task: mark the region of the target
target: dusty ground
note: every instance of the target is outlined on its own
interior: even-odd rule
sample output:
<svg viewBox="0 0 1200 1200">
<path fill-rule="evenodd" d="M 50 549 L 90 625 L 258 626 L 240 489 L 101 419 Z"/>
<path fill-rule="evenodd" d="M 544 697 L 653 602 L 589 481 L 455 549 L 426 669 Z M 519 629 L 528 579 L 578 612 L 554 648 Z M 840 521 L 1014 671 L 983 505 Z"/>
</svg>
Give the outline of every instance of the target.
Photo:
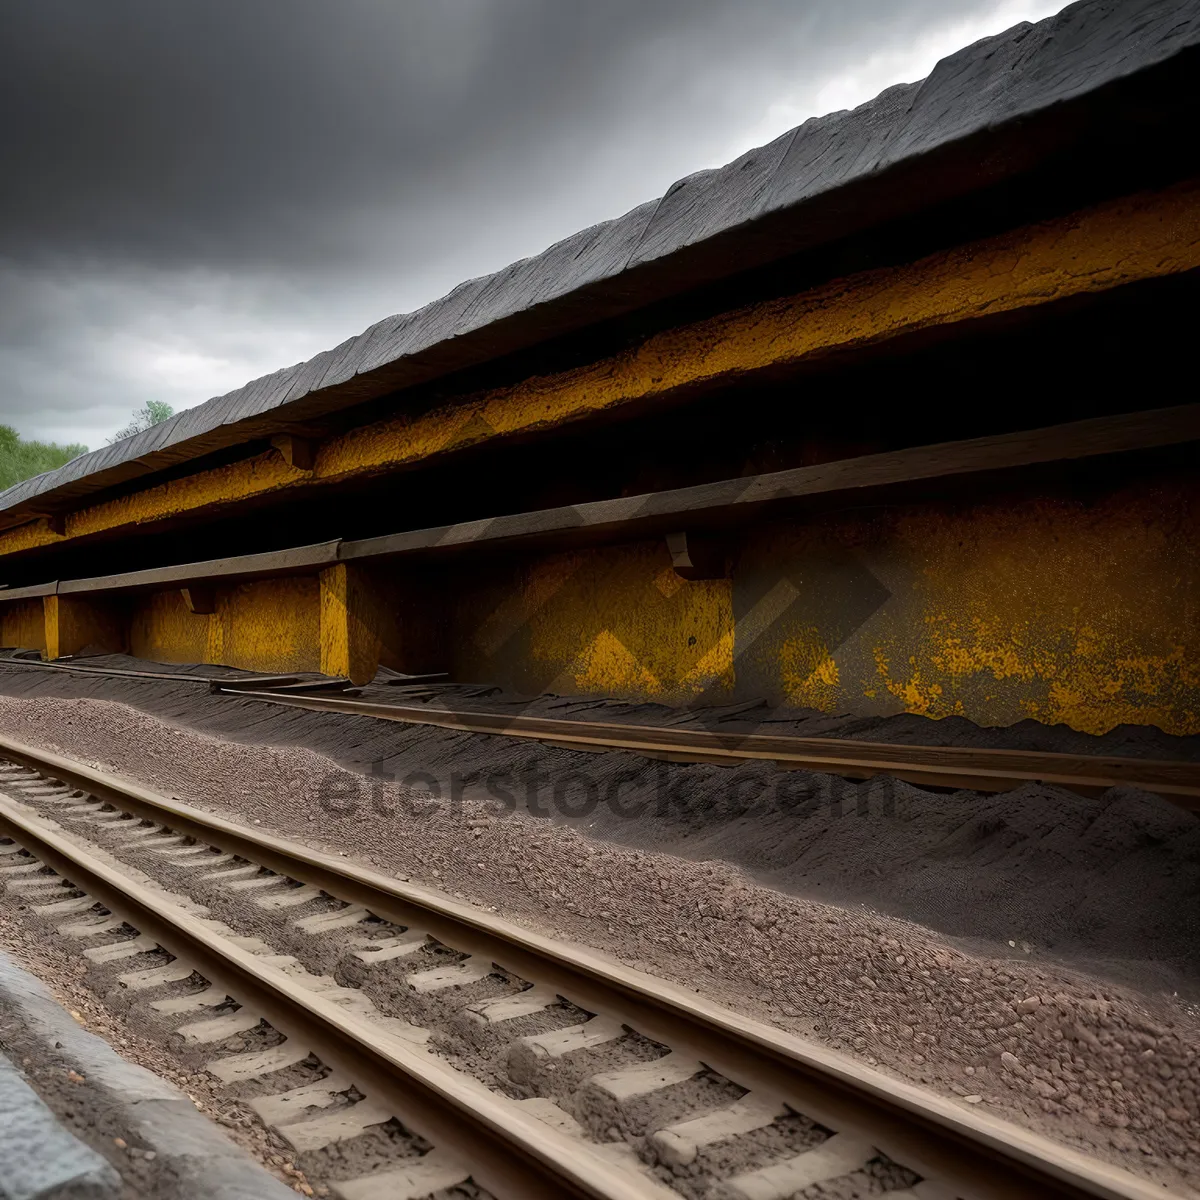
<svg viewBox="0 0 1200 1200">
<path fill-rule="evenodd" d="M 1 699 L 0 730 L 118 771 L 204 807 L 242 817 L 322 848 L 339 850 L 496 910 L 525 924 L 591 944 L 630 963 L 698 988 L 706 994 L 1128 1167 L 1200 1195 L 1200 1133 L 1198 1129 L 1200 1014 L 1175 995 L 1099 982 L 1064 967 L 1027 958 L 1020 944 L 970 952 L 923 927 L 865 910 L 832 906 L 758 885 L 726 862 L 683 858 L 593 839 L 575 829 L 519 811 L 503 816 L 469 794 L 457 805 L 434 801 L 395 784 L 364 780 L 310 751 L 217 741 L 110 702 Z"/>
<path fill-rule="evenodd" d="M 735 768 L 653 761 L 621 752 L 586 754 L 516 738 L 479 736 L 358 716 L 316 712 L 209 692 L 203 683 L 106 677 L 0 664 L 0 695 L 117 700 L 152 716 L 231 743 L 308 749 L 360 775 L 401 781 L 449 800 L 462 796 L 570 825 L 588 836 L 646 851 L 731 864 L 759 884 L 814 900 L 868 908 L 968 941 L 1003 946 L 1009 941 L 1115 981 L 1200 993 L 1200 819 L 1159 798 L 1131 788 L 1113 789 L 1098 800 L 1034 783 L 1004 794 L 938 793 L 883 778 L 861 783 L 806 771 L 777 772 L 769 762 Z M 329 809 L 372 805 L 370 789 L 339 801 L 343 786 L 330 777 Z M 888 717 L 889 730 L 907 720 L 926 741 L 936 741 L 947 721 Z M 1038 727 L 1039 739 L 1059 740 L 1063 729 Z M 128 659 L 123 665 L 168 670 L 173 668 Z M 1143 732 L 1131 741 L 1149 745 L 1155 731 Z M 974 729 L 992 739 L 1001 731 Z"/>
</svg>

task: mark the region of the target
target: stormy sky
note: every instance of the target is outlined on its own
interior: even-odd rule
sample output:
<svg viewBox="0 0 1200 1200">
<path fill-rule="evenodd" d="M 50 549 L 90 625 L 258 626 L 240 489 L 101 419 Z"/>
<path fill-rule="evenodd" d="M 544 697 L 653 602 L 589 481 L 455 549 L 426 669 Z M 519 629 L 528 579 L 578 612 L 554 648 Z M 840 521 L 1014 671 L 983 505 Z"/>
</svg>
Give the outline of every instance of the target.
<svg viewBox="0 0 1200 1200">
<path fill-rule="evenodd" d="M 855 106 L 893 83 L 922 78 L 941 55 L 1021 21 L 1041 19 L 1063 6 L 1053 0 L 167 0 L 4 0 L 0 14 L 0 416 L 27 436 L 98 446 L 150 398 L 184 408 L 335 344 L 384 316 L 418 307 L 467 278 L 487 273 L 661 193 L 677 177 L 722 163 L 813 115 Z"/>
</svg>

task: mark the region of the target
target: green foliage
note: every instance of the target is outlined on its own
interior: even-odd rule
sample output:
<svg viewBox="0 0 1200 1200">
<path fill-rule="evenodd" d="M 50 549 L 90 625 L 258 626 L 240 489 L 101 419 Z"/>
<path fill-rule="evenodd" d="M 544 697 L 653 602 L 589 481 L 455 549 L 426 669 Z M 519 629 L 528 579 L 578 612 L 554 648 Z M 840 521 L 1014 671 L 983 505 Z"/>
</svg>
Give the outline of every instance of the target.
<svg viewBox="0 0 1200 1200">
<path fill-rule="evenodd" d="M 150 428 L 175 415 L 172 406 L 162 401 L 149 400 L 144 408 L 134 411 L 131 422 L 108 439 L 111 444 Z"/>
<path fill-rule="evenodd" d="M 87 447 L 80 444 L 62 445 L 37 441 L 26 441 L 10 426 L 0 424 L 0 490 L 6 489 L 18 482 L 63 465 L 79 455 L 87 452 Z"/>
</svg>

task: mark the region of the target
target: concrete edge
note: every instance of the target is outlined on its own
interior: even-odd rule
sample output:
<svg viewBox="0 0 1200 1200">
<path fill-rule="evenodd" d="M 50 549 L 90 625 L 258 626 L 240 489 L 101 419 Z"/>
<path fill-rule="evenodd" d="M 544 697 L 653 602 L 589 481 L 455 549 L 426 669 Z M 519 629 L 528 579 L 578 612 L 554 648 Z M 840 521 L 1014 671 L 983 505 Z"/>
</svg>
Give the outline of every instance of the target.
<svg viewBox="0 0 1200 1200">
<path fill-rule="evenodd" d="M 92 1104 L 154 1153 L 152 1195 L 158 1198 L 177 1197 L 181 1200 L 294 1200 L 295 1192 L 278 1180 L 196 1109 L 192 1101 L 175 1086 L 145 1068 L 122 1059 L 105 1040 L 81 1028 L 43 983 L 0 949 L 0 1011 L 22 1031 L 28 1041 L 82 1076 Z"/>
<path fill-rule="evenodd" d="M 5 1133 L 0 1140 L 0 1194 L 7 1200 L 114 1200 L 122 1191 L 122 1178 L 108 1161 L 63 1124 L 30 1084 L 22 1071 L 0 1054 L 0 1125 Z"/>
</svg>

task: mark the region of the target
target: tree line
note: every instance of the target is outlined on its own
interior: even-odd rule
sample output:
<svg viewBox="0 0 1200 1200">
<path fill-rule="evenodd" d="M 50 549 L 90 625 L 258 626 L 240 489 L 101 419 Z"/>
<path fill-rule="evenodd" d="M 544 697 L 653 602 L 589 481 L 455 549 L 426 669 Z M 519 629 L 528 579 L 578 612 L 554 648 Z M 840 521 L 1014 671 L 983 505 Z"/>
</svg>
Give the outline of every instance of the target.
<svg viewBox="0 0 1200 1200">
<path fill-rule="evenodd" d="M 80 443 L 62 444 L 22 438 L 12 426 L 0 424 L 0 492 L 19 482 L 59 467 L 88 451 L 88 447 Z M 164 402 L 151 400 L 143 408 L 135 411 L 130 422 L 108 439 L 110 444 L 143 431 L 173 416 L 173 408 Z"/>
</svg>

